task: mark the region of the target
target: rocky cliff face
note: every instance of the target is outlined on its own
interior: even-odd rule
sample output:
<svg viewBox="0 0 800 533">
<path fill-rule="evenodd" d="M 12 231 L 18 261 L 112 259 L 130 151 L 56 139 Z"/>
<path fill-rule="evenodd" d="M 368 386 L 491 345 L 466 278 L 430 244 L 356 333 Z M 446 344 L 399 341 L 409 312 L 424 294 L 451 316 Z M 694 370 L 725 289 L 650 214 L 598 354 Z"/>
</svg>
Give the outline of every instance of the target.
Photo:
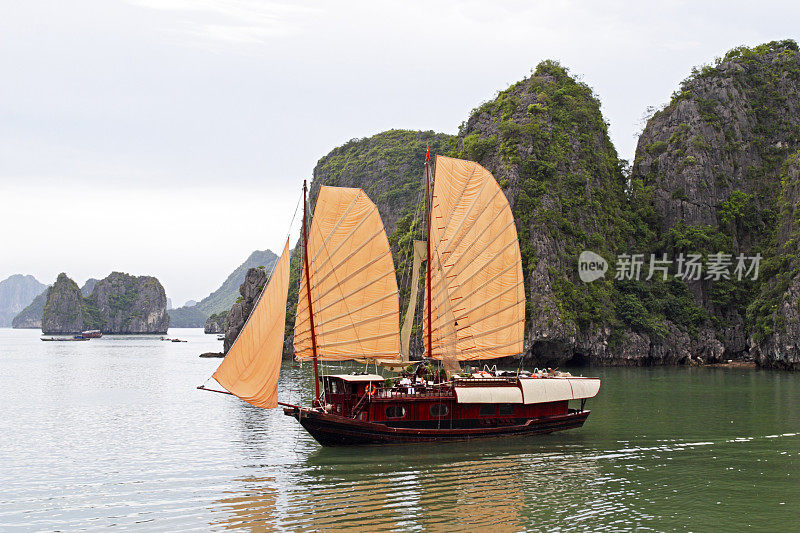
<svg viewBox="0 0 800 533">
<path fill-rule="evenodd" d="M 39 295 L 47 288 L 44 284 L 39 283 L 33 276 L 16 274 L 0 282 L 0 327 L 7 327 L 12 325 L 12 320 L 24 309 Z"/>
<path fill-rule="evenodd" d="M 156 278 L 149 276 L 134 276 L 114 271 L 111 275 L 97 282 L 88 299 L 96 306 L 104 333 L 130 334 L 147 333 L 165 334 L 169 326 L 169 316 L 166 310 L 166 296 L 163 287 Z"/>
<path fill-rule="evenodd" d="M 46 334 L 62 334 L 79 333 L 86 329 L 85 325 L 90 313 L 87 308 L 87 304 L 82 296 L 78 285 L 65 274 L 61 273 L 52 287 L 48 289 L 46 303 L 43 310 L 42 321 L 42 331 Z"/>
<path fill-rule="evenodd" d="M 719 207 L 737 193 L 747 194 L 757 212 L 765 211 L 773 206 L 779 189 L 778 174 L 784 161 L 797 147 L 800 101 L 797 97 L 800 86 L 800 56 L 793 41 L 771 43 L 750 49 L 742 47 L 732 50 L 714 65 L 695 70 L 674 95 L 670 104 L 650 119 L 639 140 L 633 174 L 653 186 L 655 208 L 661 219 L 661 229 L 668 229 L 680 224 L 721 226 L 727 223 Z M 737 244 L 749 246 L 758 235 L 743 234 L 733 225 L 730 229 Z"/>
<path fill-rule="evenodd" d="M 47 296 L 48 288 L 35 297 L 33 301 L 15 317 L 12 322 L 12 328 L 19 329 L 42 329 L 42 317 L 45 304 L 47 300 Z"/>
<path fill-rule="evenodd" d="M 225 329 L 224 352 L 227 353 L 235 341 L 253 309 L 258 298 L 261 292 L 266 285 L 268 278 L 264 268 L 250 268 L 246 273 L 244 281 L 239 288 L 241 298 L 235 302 L 227 314 L 225 322 Z"/>
<path fill-rule="evenodd" d="M 527 296 L 526 348 L 528 353 L 543 361 L 563 362 L 576 356 L 597 358 L 606 357 L 611 329 L 615 326 L 614 303 L 616 288 L 608 277 L 586 284 L 578 279 L 577 260 L 582 250 L 590 250 L 610 260 L 624 242 L 627 230 L 626 179 L 616 152 L 609 139 L 599 102 L 589 87 L 575 79 L 558 63 L 546 61 L 539 65 L 532 76 L 517 83 L 474 111 L 460 131 L 456 155 L 478 162 L 493 173 L 505 192 L 515 216 L 522 254 Z"/>
<path fill-rule="evenodd" d="M 221 334 L 225 332 L 225 323 L 226 317 L 228 313 L 226 311 L 211 315 L 206 321 L 204 327 L 204 333 L 209 334 Z"/>
<path fill-rule="evenodd" d="M 84 284 L 81 288 L 81 292 L 84 297 L 87 297 L 91 295 L 96 285 L 99 280 L 94 278 L 89 278 Z"/>
<path fill-rule="evenodd" d="M 682 254 L 699 253 L 707 261 L 710 254 L 721 252 L 732 257 L 763 255 L 762 273 L 759 279 L 703 279 L 677 283 L 687 286 L 695 306 L 693 324 L 664 322 L 670 333 L 665 336 L 665 346 L 687 346 L 687 352 L 707 360 L 756 357 L 763 366 L 784 366 L 795 357 L 791 350 L 777 349 L 777 345 L 787 346 L 787 339 L 768 326 L 776 306 L 790 296 L 790 275 L 779 286 L 783 294 L 772 297 L 761 296 L 762 291 L 777 292 L 765 279 L 786 274 L 768 271 L 775 262 L 779 198 L 793 195 L 791 188 L 782 190 L 780 174 L 787 157 L 800 147 L 800 55 L 794 41 L 782 41 L 749 48 L 736 48 L 712 65 L 695 70 L 674 95 L 670 104 L 650 119 L 639 141 L 631 179 L 640 186 L 642 204 L 652 207 L 650 226 L 655 236 L 647 250 L 676 257 Z M 798 318 L 789 307 L 775 315 L 778 322 L 793 323 Z M 690 343 L 677 342 L 673 328 L 689 333 Z M 655 347 L 654 341 L 638 336 L 639 345 Z M 760 345 L 768 337 L 770 346 Z"/>
<path fill-rule="evenodd" d="M 98 329 L 109 334 L 131 334 L 144 333 L 165 334 L 169 325 L 169 317 L 166 312 L 166 296 L 163 288 L 156 278 L 148 276 L 137 277 L 122 273 L 115 272 L 102 280 L 97 281 L 90 297 L 84 297 L 76 283 L 62 273 L 48 293 L 42 316 L 42 329 L 45 334 L 61 334 L 76 333 L 90 329 Z"/>
<path fill-rule="evenodd" d="M 762 366 L 800 370 L 800 150 L 787 159 L 781 177 L 781 189 L 777 203 L 777 232 L 774 248 L 767 248 L 768 259 L 764 262 L 763 281 L 758 295 L 748 309 L 748 320 L 753 357 Z"/>
</svg>

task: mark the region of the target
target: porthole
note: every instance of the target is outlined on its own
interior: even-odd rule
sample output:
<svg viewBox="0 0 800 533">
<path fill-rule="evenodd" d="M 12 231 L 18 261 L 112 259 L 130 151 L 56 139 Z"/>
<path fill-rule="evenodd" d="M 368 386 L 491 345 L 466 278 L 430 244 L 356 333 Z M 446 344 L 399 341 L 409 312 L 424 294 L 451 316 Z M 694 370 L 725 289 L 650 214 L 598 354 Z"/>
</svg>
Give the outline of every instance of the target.
<svg viewBox="0 0 800 533">
<path fill-rule="evenodd" d="M 440 417 L 447 416 L 449 412 L 449 409 L 447 405 L 441 403 L 431 405 L 429 414 L 433 417 Z"/>
<path fill-rule="evenodd" d="M 386 407 L 385 412 L 387 418 L 403 418 L 406 412 L 404 406 L 398 406 L 394 405 Z"/>
</svg>

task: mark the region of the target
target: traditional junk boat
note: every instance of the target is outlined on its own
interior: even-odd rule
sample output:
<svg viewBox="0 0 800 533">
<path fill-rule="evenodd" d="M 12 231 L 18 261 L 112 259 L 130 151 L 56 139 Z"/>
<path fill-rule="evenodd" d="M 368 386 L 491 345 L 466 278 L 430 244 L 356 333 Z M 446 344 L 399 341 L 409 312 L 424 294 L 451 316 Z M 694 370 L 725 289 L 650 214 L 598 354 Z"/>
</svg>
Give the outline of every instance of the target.
<svg viewBox="0 0 800 533">
<path fill-rule="evenodd" d="M 477 163 L 440 156 L 436 158 L 433 184 L 429 178 L 429 158 L 426 153 L 426 242 L 414 242 L 414 267 L 409 308 L 401 331 L 397 280 L 389 244 L 378 210 L 361 189 L 322 186 L 309 230 L 304 206 L 302 271 L 294 332 L 295 358 L 313 362 L 315 393 L 310 407 L 277 402 L 277 386 L 284 341 L 290 255 L 288 238 L 269 282 L 241 333 L 212 377 L 230 393 L 255 406 L 265 408 L 284 407 L 284 413 L 295 418 L 322 445 L 338 445 L 428 442 L 545 433 L 582 426 L 589 414 L 584 402 L 598 393 L 601 380 L 555 372 L 504 372 L 484 366 L 483 371 L 461 370 L 460 363 L 519 355 L 523 350 L 525 298 L 520 250 L 512 212 L 505 196 L 492 174 Z M 337 374 L 320 376 L 320 362 L 349 360 L 372 362 L 392 369 L 409 367 L 409 342 L 416 301 L 420 262 L 426 261 L 423 325 L 426 364 L 419 364 L 394 380 L 376 374 Z M 570 408 L 569 401 L 578 400 L 580 405 Z"/>
</svg>

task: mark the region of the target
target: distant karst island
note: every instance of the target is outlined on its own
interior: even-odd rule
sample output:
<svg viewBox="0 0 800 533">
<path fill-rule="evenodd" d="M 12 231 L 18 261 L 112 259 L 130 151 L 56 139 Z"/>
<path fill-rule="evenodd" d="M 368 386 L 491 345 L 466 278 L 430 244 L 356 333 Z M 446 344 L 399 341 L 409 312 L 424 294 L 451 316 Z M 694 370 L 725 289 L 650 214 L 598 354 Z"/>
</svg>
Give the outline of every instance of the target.
<svg viewBox="0 0 800 533">
<path fill-rule="evenodd" d="M 108 334 L 165 334 L 169 326 L 169 318 L 166 307 L 166 297 L 163 285 L 153 276 L 134 276 L 119 272 L 114 272 L 102 280 L 89 280 L 83 290 L 64 273 L 60 274 L 52 287 L 48 289 L 42 315 L 41 324 L 43 334 L 69 334 L 96 329 Z"/>
<path fill-rule="evenodd" d="M 146 276 L 138 277 L 116 272 L 102 280 L 89 278 L 79 290 L 74 281 L 62 273 L 50 289 L 31 276 L 15 275 L 0 283 L 0 306 L 9 307 L 9 314 L 17 312 L 8 325 L 18 329 L 42 329 L 45 334 L 75 333 L 89 329 L 99 329 L 105 333 L 165 333 L 168 327 L 203 327 L 206 333 L 225 334 L 228 311 L 244 298 L 240 293 L 240 285 L 246 280 L 248 269 L 255 269 L 264 277 L 264 272 L 271 271 L 277 257 L 271 250 L 256 250 L 224 280 L 221 286 L 199 302 L 190 301 L 179 309 L 169 309 L 169 297 L 165 302 L 165 310 L 169 320 L 165 321 L 160 305 L 163 288 L 156 278 Z M 148 289 L 141 302 L 137 294 L 156 284 L 161 289 Z M 109 284 L 112 294 L 107 295 Z"/>
<path fill-rule="evenodd" d="M 17 315 L 27 307 L 35 298 L 43 293 L 47 286 L 39 282 L 34 276 L 30 275 L 15 274 L 0 282 L 0 327 L 9 327 Z"/>
</svg>

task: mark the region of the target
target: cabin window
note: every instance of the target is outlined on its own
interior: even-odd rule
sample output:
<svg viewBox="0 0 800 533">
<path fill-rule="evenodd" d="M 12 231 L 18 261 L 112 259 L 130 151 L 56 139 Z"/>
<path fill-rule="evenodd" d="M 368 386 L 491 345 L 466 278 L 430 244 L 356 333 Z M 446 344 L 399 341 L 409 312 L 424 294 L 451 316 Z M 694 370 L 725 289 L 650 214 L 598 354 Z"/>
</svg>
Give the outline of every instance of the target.
<svg viewBox="0 0 800 533">
<path fill-rule="evenodd" d="M 405 408 L 402 406 L 393 405 L 386 407 L 385 412 L 387 418 L 401 418 L 405 416 Z"/>
<path fill-rule="evenodd" d="M 429 414 L 433 417 L 440 417 L 447 416 L 449 412 L 449 409 L 447 405 L 441 403 L 431 405 Z"/>
<path fill-rule="evenodd" d="M 330 392 L 333 394 L 337 394 L 340 392 L 339 387 L 339 382 L 335 380 L 331 380 L 330 383 Z"/>
<path fill-rule="evenodd" d="M 479 409 L 480 416 L 494 416 L 496 411 L 495 410 L 495 405 L 491 404 L 484 404 L 480 405 L 480 411 Z"/>
<path fill-rule="evenodd" d="M 499 407 L 499 415 L 512 415 L 513 413 L 513 405 L 511 404 L 500 404 Z"/>
</svg>

